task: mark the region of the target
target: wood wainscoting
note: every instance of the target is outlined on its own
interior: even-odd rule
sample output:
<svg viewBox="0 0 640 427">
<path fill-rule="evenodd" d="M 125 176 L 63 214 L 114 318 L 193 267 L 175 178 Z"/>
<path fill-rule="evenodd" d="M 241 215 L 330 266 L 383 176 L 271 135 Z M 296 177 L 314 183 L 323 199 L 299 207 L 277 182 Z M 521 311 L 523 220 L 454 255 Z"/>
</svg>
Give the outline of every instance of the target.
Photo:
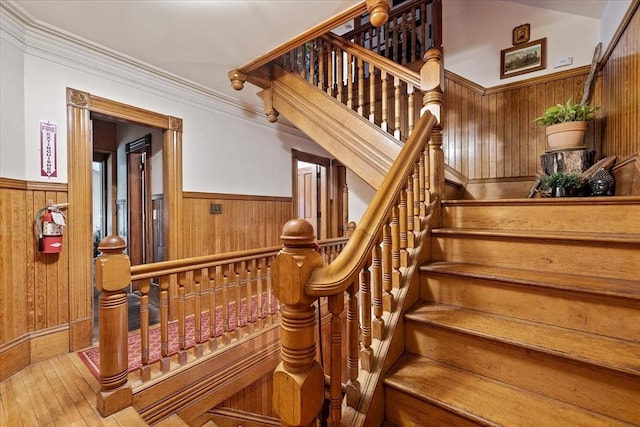
<svg viewBox="0 0 640 427">
<path fill-rule="evenodd" d="M 80 301 L 71 301 L 68 296 L 68 275 L 69 253 L 67 242 L 68 227 L 64 231 L 62 252 L 58 254 L 43 254 L 38 251 L 38 241 L 34 223 L 37 210 L 47 206 L 48 200 L 58 203 L 67 203 L 67 184 L 34 182 L 4 178 L 0 178 L 0 255 L 1 262 L 0 288 L 0 380 L 8 377 L 32 363 L 70 351 L 69 304 L 80 304 Z M 86 320 L 90 329 L 91 319 Z"/>
<path fill-rule="evenodd" d="M 210 193 L 209 193 L 183 192 L 184 222 L 181 227 L 184 238 L 184 257 L 190 257 L 224 253 L 249 249 L 281 245 L 280 237 L 284 224 L 293 218 L 292 197 L 286 197 Z M 212 206 L 221 208 L 220 213 L 212 213 Z"/>
</svg>

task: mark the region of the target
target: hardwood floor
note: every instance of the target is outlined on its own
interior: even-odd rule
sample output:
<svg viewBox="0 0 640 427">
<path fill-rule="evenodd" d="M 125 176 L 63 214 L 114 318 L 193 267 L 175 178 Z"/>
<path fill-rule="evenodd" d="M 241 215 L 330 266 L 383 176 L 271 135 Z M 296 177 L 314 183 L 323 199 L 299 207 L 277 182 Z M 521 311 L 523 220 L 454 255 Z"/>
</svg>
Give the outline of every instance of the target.
<svg viewBox="0 0 640 427">
<path fill-rule="evenodd" d="M 147 424 L 132 407 L 105 418 L 96 410 L 96 394 L 100 387 L 98 382 L 91 374 L 74 352 L 34 364 L 26 368 L 0 383 L 0 426 L 146 426 Z"/>
</svg>

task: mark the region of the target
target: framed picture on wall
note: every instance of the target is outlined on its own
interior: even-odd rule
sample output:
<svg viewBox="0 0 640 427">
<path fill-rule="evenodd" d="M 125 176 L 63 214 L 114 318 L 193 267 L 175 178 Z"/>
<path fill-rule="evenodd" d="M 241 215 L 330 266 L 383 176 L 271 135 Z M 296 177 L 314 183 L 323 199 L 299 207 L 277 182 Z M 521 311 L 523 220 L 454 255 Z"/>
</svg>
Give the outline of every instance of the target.
<svg viewBox="0 0 640 427">
<path fill-rule="evenodd" d="M 513 29 L 512 39 L 512 43 L 514 46 L 517 45 L 528 42 L 530 39 L 530 24 L 523 24 Z"/>
<path fill-rule="evenodd" d="M 504 49 L 501 52 L 500 77 L 502 79 L 535 71 L 545 69 L 546 67 L 546 38 L 542 38 L 528 43 L 520 44 L 510 48 Z"/>
</svg>

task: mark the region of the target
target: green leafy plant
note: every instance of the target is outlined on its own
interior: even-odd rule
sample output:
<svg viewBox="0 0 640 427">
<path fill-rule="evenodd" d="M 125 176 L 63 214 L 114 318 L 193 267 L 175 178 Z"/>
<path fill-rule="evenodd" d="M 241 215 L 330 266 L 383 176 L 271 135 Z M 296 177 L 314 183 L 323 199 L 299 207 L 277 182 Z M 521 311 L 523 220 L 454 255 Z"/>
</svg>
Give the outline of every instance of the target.
<svg viewBox="0 0 640 427">
<path fill-rule="evenodd" d="M 557 104 L 547 109 L 543 115 L 535 119 L 534 121 L 542 125 L 547 126 L 565 122 L 578 121 L 587 121 L 593 119 L 595 113 L 599 107 L 573 103 L 571 99 L 569 99 L 566 104 Z"/>
<path fill-rule="evenodd" d="M 577 189 L 583 186 L 585 182 L 581 175 L 576 173 L 557 172 L 551 175 L 548 175 L 543 178 L 543 182 L 547 187 L 552 188 L 556 187 L 573 188 Z"/>
</svg>

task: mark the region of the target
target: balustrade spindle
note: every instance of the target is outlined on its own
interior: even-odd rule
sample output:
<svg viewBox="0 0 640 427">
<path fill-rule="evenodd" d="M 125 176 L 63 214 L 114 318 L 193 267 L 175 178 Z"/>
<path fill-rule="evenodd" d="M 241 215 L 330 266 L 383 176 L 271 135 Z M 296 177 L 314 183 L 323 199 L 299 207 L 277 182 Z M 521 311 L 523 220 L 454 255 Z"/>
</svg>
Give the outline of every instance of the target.
<svg viewBox="0 0 640 427">
<path fill-rule="evenodd" d="M 383 303 L 382 290 L 383 286 L 382 273 L 382 250 L 380 247 L 378 242 L 372 250 L 372 284 L 373 310 L 374 318 L 372 321 L 372 334 L 374 339 L 382 340 L 384 335 L 384 320 L 382 317 L 384 308 Z"/>
<path fill-rule="evenodd" d="M 330 372 L 329 395 L 330 402 L 329 417 L 329 425 L 334 426 L 341 426 L 341 409 L 343 397 L 342 394 L 342 384 L 341 380 L 342 376 L 341 370 L 342 356 L 342 323 L 341 314 L 344 309 L 344 293 L 340 293 L 333 295 L 328 298 L 328 308 L 331 315 L 330 323 L 331 331 L 330 341 L 331 345 L 330 356 Z"/>
<path fill-rule="evenodd" d="M 179 340 L 178 361 L 180 365 L 184 365 L 187 360 L 187 355 L 185 350 L 186 346 L 185 319 L 185 286 L 181 283 L 178 288 L 178 336 Z"/>
<path fill-rule="evenodd" d="M 347 288 L 347 340 L 348 344 L 347 365 L 347 370 L 348 378 L 346 386 L 347 405 L 354 407 L 359 399 L 361 392 L 360 384 L 358 380 L 359 362 L 359 354 L 360 332 L 358 311 L 358 280 L 354 280 L 352 285 Z"/>
<path fill-rule="evenodd" d="M 267 311 L 268 315 L 267 317 L 269 325 L 275 323 L 276 319 L 278 315 L 278 307 L 275 307 L 274 301 L 273 286 L 273 282 L 271 262 L 267 267 L 267 273 L 266 277 L 267 285 Z"/>
<path fill-rule="evenodd" d="M 222 302 L 223 328 L 223 343 L 227 344 L 231 341 L 230 332 L 230 326 L 229 303 L 229 276 L 231 273 L 231 266 L 228 266 L 227 274 L 223 277 L 222 296 L 223 301 Z"/>
<path fill-rule="evenodd" d="M 408 124 L 407 135 L 409 135 L 413 132 L 415 121 L 414 91 L 415 89 L 413 85 L 407 83 L 407 97 L 408 109 L 407 120 Z"/>
<path fill-rule="evenodd" d="M 258 312 L 257 321 L 257 325 L 260 330 L 265 326 L 265 319 L 268 313 L 265 313 L 266 308 L 265 303 L 266 301 L 263 300 L 264 296 L 262 269 L 259 267 L 263 264 L 261 262 L 256 270 L 256 276 L 257 300 L 257 314 Z"/>
<path fill-rule="evenodd" d="M 397 206 L 392 207 L 392 214 L 390 222 L 391 239 L 392 279 L 392 284 L 393 288 L 399 288 L 400 284 L 401 274 L 399 269 L 401 265 L 400 260 L 400 238 L 399 215 L 399 210 Z"/>
<path fill-rule="evenodd" d="M 216 350 L 218 346 L 217 333 L 216 328 L 217 324 L 216 301 L 216 281 L 215 277 L 211 278 L 212 270 L 215 275 L 215 269 L 206 269 L 208 280 L 208 299 L 209 321 L 209 336 L 210 344 L 209 349 L 212 351 Z"/>
<path fill-rule="evenodd" d="M 401 140 L 401 128 L 400 130 L 401 122 L 401 83 L 399 78 L 394 76 L 393 80 L 394 82 L 394 130 L 393 134 L 396 139 Z"/>
<path fill-rule="evenodd" d="M 161 341 L 161 371 L 165 373 L 169 372 L 170 368 L 168 341 L 168 335 L 169 309 L 168 305 L 169 295 L 168 291 L 173 281 L 175 281 L 175 275 L 173 274 L 168 276 L 164 275 L 160 277 L 160 319 Z"/>
<path fill-rule="evenodd" d="M 363 369 L 371 373 L 373 366 L 373 349 L 371 348 L 372 340 L 372 328 L 371 324 L 372 320 L 372 306 L 371 283 L 371 274 L 370 270 L 371 264 L 371 258 L 369 258 L 363 268 L 360 274 L 360 280 L 361 312 L 362 320 L 361 329 L 362 341 L 361 339 L 362 348 L 360 352 L 360 358 Z"/>
<path fill-rule="evenodd" d="M 370 64 L 369 73 L 369 108 L 370 106 L 369 120 L 371 123 L 375 123 L 376 103 L 376 95 L 375 97 L 376 89 L 376 67 L 372 64 Z"/>
<path fill-rule="evenodd" d="M 234 335 L 236 339 L 240 339 L 244 334 L 244 328 L 243 324 L 242 311 L 242 305 L 241 290 L 244 284 L 244 280 L 241 276 L 241 272 L 245 271 L 242 265 L 236 265 L 235 276 L 235 291 L 234 295 L 235 319 L 235 328 Z"/>
<path fill-rule="evenodd" d="M 350 109 L 354 109 L 353 100 L 354 96 L 353 93 L 353 83 L 354 79 L 353 74 L 353 64 L 354 62 L 352 53 L 346 53 L 347 82 L 347 101 L 346 106 Z"/>
<path fill-rule="evenodd" d="M 252 292 L 253 278 L 252 273 L 250 267 L 246 271 L 246 310 L 247 332 L 248 334 L 252 334 L 254 332 L 254 328 L 255 320 L 252 314 L 253 312 L 253 290 Z"/>
<path fill-rule="evenodd" d="M 411 249 L 415 248 L 414 219 L 414 201 L 413 182 L 413 178 L 411 174 L 408 179 L 406 190 L 406 194 L 407 216 L 407 247 Z"/>
<path fill-rule="evenodd" d="M 148 294 L 149 286 L 149 279 L 146 279 L 140 287 L 141 296 L 140 299 L 140 327 L 141 349 L 141 361 L 142 365 L 140 370 L 140 374 L 142 381 L 146 381 L 150 379 L 151 371 L 149 364 L 149 298 Z"/>
<path fill-rule="evenodd" d="M 309 69 L 308 74 L 308 81 L 311 85 L 315 85 L 316 73 L 314 70 L 316 62 L 316 53 L 315 40 L 309 43 L 309 61 L 308 65 Z"/>
<path fill-rule="evenodd" d="M 343 88 L 344 84 L 343 69 L 344 71 L 343 65 L 344 55 L 342 50 L 338 48 L 335 49 L 336 55 L 336 74 L 335 72 L 336 77 L 335 81 L 336 87 L 336 92 L 335 97 L 338 101 L 342 103 L 344 102 L 343 95 Z"/>
<path fill-rule="evenodd" d="M 424 154 L 420 156 L 419 163 L 419 194 L 420 208 L 419 212 L 421 217 L 426 217 L 426 205 L 427 201 L 426 197 L 427 191 L 426 185 L 425 164 L 425 160 L 426 158 Z"/>
<path fill-rule="evenodd" d="M 357 58 L 358 80 L 358 101 L 357 110 L 358 114 L 364 117 L 364 64 L 362 58 Z"/>
<path fill-rule="evenodd" d="M 401 264 L 402 268 L 407 266 L 407 255 L 406 251 L 408 246 L 407 241 L 407 206 L 406 191 L 402 190 L 400 193 L 399 216 L 400 234 L 400 238 Z"/>
<path fill-rule="evenodd" d="M 203 357 L 203 347 L 201 317 L 201 310 L 202 288 L 201 283 L 202 277 L 199 277 L 197 282 L 195 282 L 194 287 L 195 298 L 194 305 L 194 322 L 195 332 L 194 330 L 195 338 L 195 347 L 194 352 L 196 357 Z"/>
<path fill-rule="evenodd" d="M 387 73 L 385 70 L 381 70 L 381 75 L 380 73 L 382 89 L 381 90 L 382 94 L 381 95 L 381 111 L 382 119 L 380 126 L 383 131 L 388 132 L 388 105 L 387 107 L 388 101 L 388 82 Z"/>
<path fill-rule="evenodd" d="M 330 96 L 334 95 L 335 71 L 335 51 L 326 43 L 327 48 L 326 52 L 327 64 L 327 84 L 325 89 L 327 94 Z"/>
<path fill-rule="evenodd" d="M 394 305 L 394 296 L 392 292 L 393 287 L 392 278 L 392 273 L 391 236 L 390 225 L 387 222 L 383 227 L 382 261 L 383 292 L 383 309 L 387 312 L 392 312 Z"/>
</svg>

